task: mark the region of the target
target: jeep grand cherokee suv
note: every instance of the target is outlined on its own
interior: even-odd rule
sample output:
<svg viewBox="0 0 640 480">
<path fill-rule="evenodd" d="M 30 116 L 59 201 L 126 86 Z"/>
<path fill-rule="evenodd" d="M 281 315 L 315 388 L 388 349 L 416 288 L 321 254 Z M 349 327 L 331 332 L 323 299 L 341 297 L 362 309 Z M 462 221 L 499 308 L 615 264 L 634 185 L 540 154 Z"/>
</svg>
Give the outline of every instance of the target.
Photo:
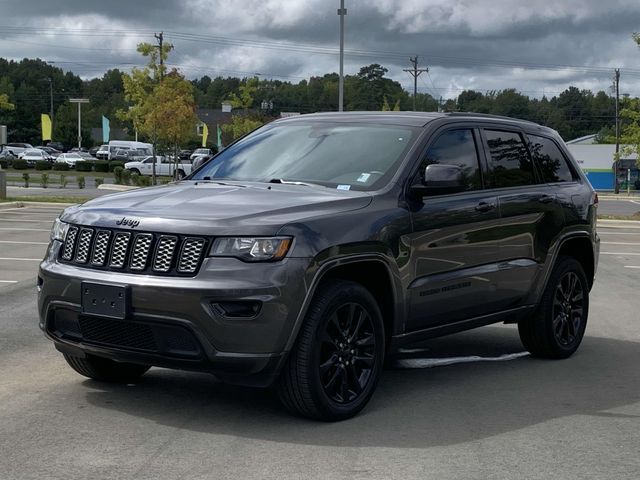
<svg viewBox="0 0 640 480">
<path fill-rule="evenodd" d="M 578 347 L 584 334 L 600 243 L 595 229 L 597 197 L 556 132 L 529 122 L 480 114 L 390 113 L 313 114 L 270 122 L 227 148 L 182 182 L 102 197 L 67 209 L 56 221 L 38 279 L 40 326 L 73 368 L 84 376 L 103 381 L 133 381 L 153 366 L 211 372 L 223 381 L 256 386 L 275 386 L 285 406 L 297 414 L 331 421 L 354 416 L 369 401 L 380 376 L 384 359 L 405 344 L 498 322 L 516 323 L 524 346 L 535 357 L 560 359 L 570 356 Z"/>
</svg>

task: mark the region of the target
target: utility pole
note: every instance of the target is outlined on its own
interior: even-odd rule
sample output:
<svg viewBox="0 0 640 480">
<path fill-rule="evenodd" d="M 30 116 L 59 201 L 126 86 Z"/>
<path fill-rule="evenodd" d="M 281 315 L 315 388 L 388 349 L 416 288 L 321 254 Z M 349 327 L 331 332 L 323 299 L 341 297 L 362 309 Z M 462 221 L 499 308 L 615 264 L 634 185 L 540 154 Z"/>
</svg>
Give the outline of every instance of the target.
<svg viewBox="0 0 640 480">
<path fill-rule="evenodd" d="M 414 57 L 410 57 L 410 61 L 413 65 L 413 69 L 404 69 L 404 71 L 409 73 L 413 76 L 414 80 L 414 85 L 413 106 L 413 111 L 416 111 L 417 86 L 417 80 L 420 74 L 430 71 L 428 68 L 419 69 L 417 65 L 418 65 L 418 57 L 417 55 Z"/>
<path fill-rule="evenodd" d="M 71 103 L 77 103 L 78 107 L 78 145 L 79 151 L 81 148 L 82 137 L 81 132 L 81 104 L 85 103 L 89 103 L 89 99 L 83 98 L 70 98 L 69 101 Z"/>
<path fill-rule="evenodd" d="M 154 34 L 154 37 L 158 40 L 159 44 L 158 46 L 159 50 L 159 60 L 160 72 L 159 76 L 161 81 L 163 78 L 163 32 L 158 33 L 160 34 Z"/>
<path fill-rule="evenodd" d="M 54 112 L 53 103 L 52 77 L 48 77 L 48 80 L 50 88 L 50 113 L 51 127 L 53 133 Z"/>
<path fill-rule="evenodd" d="M 340 56 L 339 79 L 339 104 L 338 109 L 341 113 L 343 111 L 344 101 L 344 39 L 345 17 L 347 14 L 347 10 L 344 6 L 344 0 L 340 0 L 340 9 L 338 9 L 338 14 L 340 17 Z"/>
<path fill-rule="evenodd" d="M 618 170 L 619 155 L 620 137 L 619 107 L 619 89 L 620 69 L 616 67 L 615 71 L 615 75 L 614 79 L 615 83 L 615 92 L 616 96 L 615 105 L 615 128 L 616 142 L 615 149 L 614 174 L 614 191 L 617 195 L 619 193 Z"/>
</svg>

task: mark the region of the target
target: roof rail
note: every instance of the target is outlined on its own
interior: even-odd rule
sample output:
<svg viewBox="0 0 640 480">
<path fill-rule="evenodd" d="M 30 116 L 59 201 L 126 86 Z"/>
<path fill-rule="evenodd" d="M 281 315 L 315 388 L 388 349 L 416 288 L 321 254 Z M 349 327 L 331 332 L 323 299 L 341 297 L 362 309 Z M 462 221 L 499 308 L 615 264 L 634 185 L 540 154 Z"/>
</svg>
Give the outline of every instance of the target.
<svg viewBox="0 0 640 480">
<path fill-rule="evenodd" d="M 511 117 L 499 115 L 479 113 L 475 112 L 445 112 L 445 115 L 450 116 L 473 117 L 496 119 L 515 121 L 537 125 L 539 125 L 532 121 Z"/>
</svg>

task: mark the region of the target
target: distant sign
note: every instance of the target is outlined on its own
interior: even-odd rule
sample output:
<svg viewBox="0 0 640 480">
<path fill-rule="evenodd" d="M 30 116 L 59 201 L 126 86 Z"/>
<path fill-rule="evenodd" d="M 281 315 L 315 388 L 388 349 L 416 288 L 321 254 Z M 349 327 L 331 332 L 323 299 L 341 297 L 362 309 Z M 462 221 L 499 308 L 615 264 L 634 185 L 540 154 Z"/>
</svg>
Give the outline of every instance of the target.
<svg viewBox="0 0 640 480">
<path fill-rule="evenodd" d="M 292 117 L 301 115 L 301 113 L 299 112 L 281 112 L 280 117 L 283 118 Z"/>
</svg>

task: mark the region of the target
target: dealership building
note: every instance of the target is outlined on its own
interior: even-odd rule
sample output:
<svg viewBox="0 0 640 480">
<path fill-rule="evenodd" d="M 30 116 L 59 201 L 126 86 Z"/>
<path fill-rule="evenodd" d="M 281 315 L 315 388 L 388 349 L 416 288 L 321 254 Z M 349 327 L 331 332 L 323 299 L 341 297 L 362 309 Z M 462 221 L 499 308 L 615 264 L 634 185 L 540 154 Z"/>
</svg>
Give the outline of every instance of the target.
<svg viewBox="0 0 640 480">
<path fill-rule="evenodd" d="M 614 177 L 613 166 L 615 150 L 615 144 L 598 144 L 594 143 L 596 135 L 590 135 L 566 142 L 567 147 L 580 166 L 592 185 L 597 190 L 614 190 Z M 618 170 L 618 179 L 621 189 L 627 189 L 627 177 L 630 176 L 631 189 L 634 189 L 636 181 L 640 181 L 640 171 L 636 162 L 637 156 L 634 154 L 623 158 L 619 161 Z"/>
</svg>

